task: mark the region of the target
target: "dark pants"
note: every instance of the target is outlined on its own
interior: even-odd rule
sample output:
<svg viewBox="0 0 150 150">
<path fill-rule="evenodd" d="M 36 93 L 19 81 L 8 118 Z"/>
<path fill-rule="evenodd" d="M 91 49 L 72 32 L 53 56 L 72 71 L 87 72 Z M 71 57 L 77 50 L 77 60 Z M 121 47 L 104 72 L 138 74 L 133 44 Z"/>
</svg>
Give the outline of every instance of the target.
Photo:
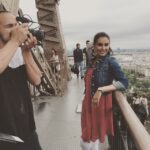
<svg viewBox="0 0 150 150">
<path fill-rule="evenodd" d="M 24 142 L 25 143 L 13 143 L 0 141 L 0 150 L 42 150 L 42 149 L 39 143 L 38 137 L 36 132 L 32 133 Z"/>
</svg>

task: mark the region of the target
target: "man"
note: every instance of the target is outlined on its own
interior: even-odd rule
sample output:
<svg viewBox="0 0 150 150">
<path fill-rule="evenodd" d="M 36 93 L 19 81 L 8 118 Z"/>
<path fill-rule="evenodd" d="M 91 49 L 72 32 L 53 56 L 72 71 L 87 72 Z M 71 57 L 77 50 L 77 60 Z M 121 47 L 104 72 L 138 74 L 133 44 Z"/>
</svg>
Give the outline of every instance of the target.
<svg viewBox="0 0 150 150">
<path fill-rule="evenodd" d="M 19 143 L 0 142 L 0 149 L 5 150 L 41 150 L 35 130 L 35 125 L 31 100 L 30 93 L 28 88 L 27 79 L 34 85 L 39 85 L 41 81 L 41 77 L 42 75 L 33 58 L 30 49 L 35 46 L 37 42 L 35 37 L 33 37 L 31 33 L 29 33 L 27 24 L 18 25 L 16 21 L 16 17 L 9 12 L 5 11 L 1 11 L 0 14 L 0 133 L 3 133 L 17 136 L 25 142 L 21 144 Z"/>
<path fill-rule="evenodd" d="M 91 63 L 91 59 L 92 60 L 94 54 L 93 53 L 93 44 L 89 42 L 91 41 L 87 40 L 86 43 L 86 47 L 83 49 L 83 53 L 85 53 L 86 59 L 86 67 L 89 67 Z"/>
<path fill-rule="evenodd" d="M 83 48 L 83 53 L 85 54 L 86 62 L 86 68 L 88 65 L 88 59 L 87 48 L 90 42 L 88 39 L 86 42 L 86 46 L 87 47 Z"/>
<path fill-rule="evenodd" d="M 81 79 L 85 78 L 84 77 L 83 70 L 83 53 L 81 49 L 80 50 L 80 45 L 78 42 L 76 45 L 76 49 L 73 51 L 74 61 L 75 66 L 79 69 L 80 67 L 80 71 Z M 77 77 L 79 77 L 79 74 L 77 74 Z"/>
</svg>

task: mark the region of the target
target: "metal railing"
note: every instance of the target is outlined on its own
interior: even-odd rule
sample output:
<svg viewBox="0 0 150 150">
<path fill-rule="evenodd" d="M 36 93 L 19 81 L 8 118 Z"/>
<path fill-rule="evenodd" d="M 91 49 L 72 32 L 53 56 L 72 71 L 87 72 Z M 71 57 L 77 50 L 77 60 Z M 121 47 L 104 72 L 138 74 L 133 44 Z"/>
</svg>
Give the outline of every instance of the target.
<svg viewBox="0 0 150 150">
<path fill-rule="evenodd" d="M 131 107 L 126 98 L 121 92 L 117 91 L 116 91 L 114 95 L 115 103 L 118 105 L 115 105 L 114 112 L 114 120 L 115 136 L 113 137 L 109 137 L 110 150 L 150 150 L 150 136 L 143 125 L 138 118 Z"/>
</svg>

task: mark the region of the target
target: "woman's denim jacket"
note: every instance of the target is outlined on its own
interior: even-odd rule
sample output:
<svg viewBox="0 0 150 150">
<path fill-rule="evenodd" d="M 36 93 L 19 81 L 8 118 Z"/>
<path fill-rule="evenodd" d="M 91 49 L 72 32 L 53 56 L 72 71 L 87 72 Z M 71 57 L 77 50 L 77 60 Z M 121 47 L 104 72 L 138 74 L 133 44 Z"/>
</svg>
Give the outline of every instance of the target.
<svg viewBox="0 0 150 150">
<path fill-rule="evenodd" d="M 116 88 L 118 90 L 124 90 L 128 88 L 128 81 L 123 72 L 121 68 L 114 58 L 108 55 L 103 57 L 96 62 L 94 70 L 92 75 L 91 82 L 91 94 L 94 95 L 94 94 L 99 87 L 101 87 L 113 84 Z M 108 93 L 103 93 L 106 94 Z"/>
</svg>

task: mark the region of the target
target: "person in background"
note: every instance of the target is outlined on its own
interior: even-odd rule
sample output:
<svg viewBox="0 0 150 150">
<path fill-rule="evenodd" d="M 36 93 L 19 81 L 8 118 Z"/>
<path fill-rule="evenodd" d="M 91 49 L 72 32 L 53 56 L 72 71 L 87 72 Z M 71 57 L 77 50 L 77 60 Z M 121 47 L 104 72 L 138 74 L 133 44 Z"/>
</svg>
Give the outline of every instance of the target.
<svg viewBox="0 0 150 150">
<path fill-rule="evenodd" d="M 52 48 L 52 56 L 50 60 L 51 61 L 53 73 L 55 74 L 56 79 L 55 83 L 56 81 L 57 89 L 60 93 L 62 90 L 60 84 L 61 86 L 61 77 L 60 70 L 61 72 L 60 60 L 58 55 L 58 51 L 54 48 Z"/>
<path fill-rule="evenodd" d="M 142 99 L 141 102 L 142 104 L 145 108 L 147 113 L 146 113 L 148 118 L 149 114 L 149 111 L 148 100 L 146 96 L 146 94 L 143 94 L 141 98 Z"/>
<path fill-rule="evenodd" d="M 33 109 L 31 101 L 30 92 L 28 86 L 28 80 L 34 85 L 39 85 L 41 81 L 42 74 L 34 60 L 31 53 L 31 48 L 35 46 L 37 42 L 36 38 L 32 36 L 32 35 L 28 30 L 28 25 L 26 24 L 18 25 L 16 21 L 16 17 L 9 12 L 5 11 L 0 11 L 0 133 L 3 133 L 16 136 L 22 139 L 25 143 L 18 143 L 0 142 L 0 149 L 3 150 L 41 150 L 41 147 L 39 143 L 34 120 Z"/>
<path fill-rule="evenodd" d="M 87 47 L 87 52 L 88 60 L 86 68 L 87 68 L 91 65 L 92 61 L 93 58 L 95 54 L 94 55 L 93 43 L 89 43 Z"/>
<path fill-rule="evenodd" d="M 86 62 L 86 68 L 88 65 L 88 57 L 87 48 L 90 42 L 88 39 L 86 42 L 86 46 L 87 47 L 83 48 L 83 54 L 85 54 Z"/>
<path fill-rule="evenodd" d="M 80 72 L 81 78 L 82 80 L 84 78 L 83 67 L 83 53 L 81 49 L 80 50 L 80 45 L 78 42 L 76 45 L 76 49 L 73 51 L 74 63 L 76 67 L 77 65 L 77 69 L 78 68 Z M 77 74 L 77 77 L 79 77 L 79 74 Z"/>
<path fill-rule="evenodd" d="M 128 86 L 128 81 L 123 72 L 117 61 L 112 57 L 111 56 L 112 51 L 110 47 L 110 37 L 104 32 L 100 32 L 95 35 L 93 43 L 94 47 L 95 56 L 92 61 L 91 65 L 88 69 L 85 76 L 85 95 L 82 103 L 81 126 L 82 135 L 81 136 L 81 144 L 82 150 L 100 150 L 105 142 L 107 136 L 113 136 L 114 134 L 113 122 L 112 105 L 112 91 L 119 90 L 126 90 Z"/>
<path fill-rule="evenodd" d="M 134 95 L 137 93 L 134 93 L 133 96 L 133 101 L 132 106 L 134 111 L 143 125 L 144 125 L 144 124 L 146 120 L 149 115 L 148 105 L 148 101 L 145 94 L 140 95 L 142 96 L 138 96 L 134 97 Z"/>
<path fill-rule="evenodd" d="M 60 70 L 60 64 L 59 57 L 56 50 L 53 48 L 52 49 L 52 56 L 50 60 L 52 64 L 52 66 L 54 73 L 58 73 Z"/>
<path fill-rule="evenodd" d="M 85 53 L 86 59 L 86 68 L 88 68 L 90 66 L 92 58 L 94 57 L 93 44 L 93 43 L 88 40 L 86 42 L 86 46 L 83 50 L 84 55 Z"/>
</svg>

